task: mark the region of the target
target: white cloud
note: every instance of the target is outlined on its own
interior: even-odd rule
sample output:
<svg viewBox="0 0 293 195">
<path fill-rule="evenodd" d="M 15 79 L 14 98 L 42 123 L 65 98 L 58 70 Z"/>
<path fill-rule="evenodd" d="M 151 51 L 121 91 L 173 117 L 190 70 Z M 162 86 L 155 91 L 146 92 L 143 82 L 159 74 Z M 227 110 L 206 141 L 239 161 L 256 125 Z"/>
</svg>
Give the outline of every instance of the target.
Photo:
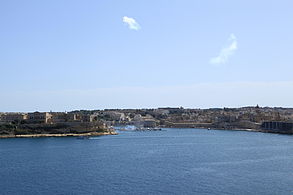
<svg viewBox="0 0 293 195">
<path fill-rule="evenodd" d="M 229 44 L 229 45 L 222 48 L 218 56 L 210 59 L 210 63 L 213 64 L 226 64 L 229 58 L 234 54 L 238 47 L 237 46 L 237 39 L 235 35 L 233 34 L 231 34 L 228 40 Z"/>
<path fill-rule="evenodd" d="M 129 18 L 131 17 L 124 16 L 123 18 L 123 22 L 128 25 L 129 29 L 134 30 L 140 30 L 141 27 L 140 26 L 136 21 L 134 18 Z"/>
</svg>

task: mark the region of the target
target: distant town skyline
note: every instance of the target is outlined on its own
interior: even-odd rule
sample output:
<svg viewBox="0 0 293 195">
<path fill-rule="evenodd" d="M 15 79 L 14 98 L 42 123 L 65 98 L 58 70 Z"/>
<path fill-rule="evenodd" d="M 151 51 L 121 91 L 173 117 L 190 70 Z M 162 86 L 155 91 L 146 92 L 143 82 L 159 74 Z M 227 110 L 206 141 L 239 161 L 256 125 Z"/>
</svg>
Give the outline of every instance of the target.
<svg viewBox="0 0 293 195">
<path fill-rule="evenodd" d="M 75 0 L 69 1 L 57 1 L 13 0 L 0 2 L 0 20 L 1 24 L 0 39 L 0 66 L 1 70 L 0 85 L 0 112 L 65 111 L 85 109 L 178 107 L 194 108 L 235 107 L 252 106 L 293 107 L 293 80 L 291 76 L 293 71 L 292 61 L 293 41 L 292 12 L 293 2 L 289 0 L 272 1 L 234 1 L 230 0 L 216 1 L 172 0 L 144 1 L 97 1 L 91 0 L 84 2 Z"/>
</svg>

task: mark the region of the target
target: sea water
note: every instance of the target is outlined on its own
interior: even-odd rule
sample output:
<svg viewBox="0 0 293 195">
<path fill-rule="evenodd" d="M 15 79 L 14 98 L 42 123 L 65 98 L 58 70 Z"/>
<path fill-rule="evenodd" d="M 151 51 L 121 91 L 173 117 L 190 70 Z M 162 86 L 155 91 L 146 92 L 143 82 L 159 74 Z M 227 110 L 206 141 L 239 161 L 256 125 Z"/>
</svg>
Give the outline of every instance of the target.
<svg viewBox="0 0 293 195">
<path fill-rule="evenodd" d="M 120 131 L 118 135 L 103 136 L 86 139 L 78 139 L 74 137 L 44 138 L 16 138 L 0 140 L 0 194 L 218 194 L 293 194 L 293 136 L 253 132 L 195 129 L 164 129 L 160 131 Z"/>
</svg>

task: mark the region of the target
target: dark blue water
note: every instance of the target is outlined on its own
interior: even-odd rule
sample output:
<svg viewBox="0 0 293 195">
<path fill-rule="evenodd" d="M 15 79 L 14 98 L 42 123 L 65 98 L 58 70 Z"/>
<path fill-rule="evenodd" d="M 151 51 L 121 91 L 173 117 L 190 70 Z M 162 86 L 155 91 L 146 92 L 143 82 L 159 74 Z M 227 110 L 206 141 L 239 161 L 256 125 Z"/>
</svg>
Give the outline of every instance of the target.
<svg viewBox="0 0 293 195">
<path fill-rule="evenodd" d="M 74 138 L 38 138 L 0 139 L 0 194 L 289 194 L 293 195 L 293 136 L 248 132 L 187 129 L 165 129 L 164 131 L 142 132 L 122 132 L 118 135 L 96 137 L 89 140 L 81 140 Z"/>
</svg>

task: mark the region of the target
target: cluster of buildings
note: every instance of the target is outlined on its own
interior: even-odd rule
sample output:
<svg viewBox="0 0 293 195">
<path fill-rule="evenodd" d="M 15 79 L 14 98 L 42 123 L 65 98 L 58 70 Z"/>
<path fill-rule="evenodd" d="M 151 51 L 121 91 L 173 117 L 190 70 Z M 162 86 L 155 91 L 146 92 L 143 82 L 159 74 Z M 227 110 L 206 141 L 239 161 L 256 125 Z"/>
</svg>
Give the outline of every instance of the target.
<svg viewBox="0 0 293 195">
<path fill-rule="evenodd" d="M 136 127 L 151 128 L 159 126 L 172 127 L 180 126 L 185 127 L 201 127 L 224 128 L 247 128 L 284 129 L 288 129 L 293 119 L 293 108 L 275 108 L 254 106 L 256 107 L 228 108 L 196 109 L 184 109 L 183 107 L 173 108 L 168 107 L 164 108 L 150 109 L 110 109 L 89 111 L 85 110 L 68 112 L 43 112 L 21 113 L 0 113 L 0 123 L 10 123 L 14 122 L 29 123 L 42 123 L 46 124 L 67 123 L 78 122 L 82 123 L 89 122 L 89 123 L 97 121 L 102 122 L 105 126 L 124 125 L 135 125 Z M 278 123 L 267 123 L 269 122 L 280 122 Z"/>
<path fill-rule="evenodd" d="M 108 110 L 104 111 L 100 111 L 95 113 L 94 115 L 100 120 L 104 120 L 109 123 L 110 121 L 110 125 L 123 125 L 127 124 L 128 125 L 133 125 L 140 128 L 153 128 L 159 125 L 159 121 L 153 117 L 154 116 L 148 114 L 144 116 L 141 115 L 141 114 L 134 112 L 132 111 L 134 110 L 128 110 L 127 112 L 123 112 L 111 110 Z"/>
<path fill-rule="evenodd" d="M 37 123 L 52 124 L 56 123 L 73 122 L 91 122 L 95 121 L 95 117 L 91 115 L 61 112 L 33 112 L 31 113 L 0 113 L 0 123 L 10 123 L 14 122 L 29 123 Z"/>
<path fill-rule="evenodd" d="M 256 123 L 261 123 L 267 121 L 288 121 L 293 120 L 293 109 L 285 108 L 271 108 L 267 107 L 261 108 L 257 106 L 255 107 L 231 108 L 224 108 L 202 109 L 183 109 L 180 113 L 178 109 L 176 113 L 169 113 L 164 119 L 168 121 L 179 122 L 187 122 L 208 123 L 212 123 L 227 122 L 227 123 L 243 121 L 248 121 Z"/>
<path fill-rule="evenodd" d="M 125 124 L 130 125 L 134 125 L 138 127 L 155 127 L 159 125 L 164 127 L 198 127 L 232 129 L 237 128 L 246 129 L 258 129 L 263 128 L 262 123 L 273 121 L 285 122 L 286 124 L 293 120 L 293 108 L 273 108 L 269 107 L 249 106 L 251 107 L 233 108 L 222 108 L 200 109 L 186 109 L 182 107 L 174 108 L 169 107 L 153 109 L 121 109 L 101 110 L 95 111 L 96 117 L 112 123 L 110 125 L 121 125 Z"/>
</svg>

